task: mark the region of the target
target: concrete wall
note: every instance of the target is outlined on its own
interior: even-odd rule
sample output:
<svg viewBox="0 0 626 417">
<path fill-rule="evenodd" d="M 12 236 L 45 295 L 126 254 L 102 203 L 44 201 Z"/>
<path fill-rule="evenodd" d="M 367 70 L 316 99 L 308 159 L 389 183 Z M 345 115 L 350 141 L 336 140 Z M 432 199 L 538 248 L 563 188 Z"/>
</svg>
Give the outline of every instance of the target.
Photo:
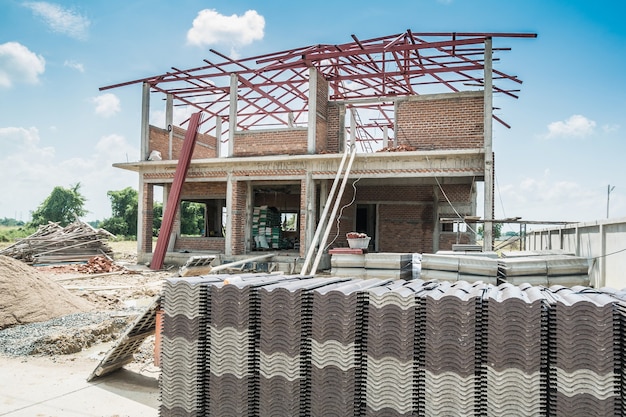
<svg viewBox="0 0 626 417">
<path fill-rule="evenodd" d="M 626 288 L 626 218 L 619 218 L 596 221 L 546 229 L 536 230 L 528 232 L 525 241 L 527 250 L 561 249 L 575 254 L 590 259 L 590 275 L 592 286 L 599 288 L 605 286 L 621 289 Z"/>
</svg>

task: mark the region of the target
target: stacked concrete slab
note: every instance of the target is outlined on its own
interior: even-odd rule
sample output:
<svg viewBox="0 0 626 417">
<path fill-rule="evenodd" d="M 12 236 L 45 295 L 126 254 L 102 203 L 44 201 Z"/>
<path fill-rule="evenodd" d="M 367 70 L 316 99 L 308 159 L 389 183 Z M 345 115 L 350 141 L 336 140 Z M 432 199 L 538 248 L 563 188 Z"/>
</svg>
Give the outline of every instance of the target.
<svg viewBox="0 0 626 417">
<path fill-rule="evenodd" d="M 507 256 L 500 259 L 498 267 L 498 275 L 500 280 L 516 285 L 527 283 L 534 285 L 552 286 L 557 285 L 567 286 L 586 285 L 590 284 L 588 272 L 589 264 L 586 258 L 568 255 L 563 255 L 553 254 L 543 255 L 539 253 L 528 253 L 517 256 Z"/>
<path fill-rule="evenodd" d="M 160 415 L 165 416 L 412 416 L 561 416 L 620 415 L 624 412 L 626 379 L 624 370 L 626 293 L 585 287 L 536 287 L 525 285 L 447 282 L 341 278 L 319 278 L 277 275 L 208 276 L 167 280 L 163 295 L 164 308 Z"/>
<path fill-rule="evenodd" d="M 334 276 L 358 278 L 387 279 L 411 279 L 413 272 L 413 254 L 407 253 L 365 253 L 361 254 L 341 253 L 331 253 L 331 274 Z"/>
<path fill-rule="evenodd" d="M 547 286 L 560 285 L 566 286 L 589 285 L 588 262 L 586 258 L 563 254 L 532 252 L 521 252 L 517 256 L 515 252 L 510 252 L 504 257 L 500 258 L 492 257 L 487 254 L 480 256 L 474 253 L 467 254 L 455 254 L 451 252 L 432 254 L 423 254 L 422 258 L 420 278 L 424 280 L 457 281 L 480 282 L 495 284 L 506 282 L 516 285 L 526 284 Z"/>
<path fill-rule="evenodd" d="M 423 254 L 421 262 L 421 271 L 420 278 L 425 280 L 481 282 L 492 284 L 496 284 L 498 277 L 498 259 L 488 256 L 477 256 L 474 252 L 468 255 L 460 254 L 438 254 Z"/>
</svg>

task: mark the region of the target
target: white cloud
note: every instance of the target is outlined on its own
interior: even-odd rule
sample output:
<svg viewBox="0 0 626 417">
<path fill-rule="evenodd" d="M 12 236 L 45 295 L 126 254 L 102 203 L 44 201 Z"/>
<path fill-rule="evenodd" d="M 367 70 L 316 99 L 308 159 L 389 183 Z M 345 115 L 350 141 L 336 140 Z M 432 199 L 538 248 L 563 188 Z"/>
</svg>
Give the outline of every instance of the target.
<svg viewBox="0 0 626 417">
<path fill-rule="evenodd" d="M 14 217 L 26 221 L 30 221 L 30 212 L 35 210 L 45 199 L 56 186 L 68 187 L 80 181 L 81 192 L 87 199 L 85 208 L 90 212 L 86 217 L 87 220 L 103 219 L 110 216 L 110 202 L 106 193 L 110 190 L 120 190 L 128 186 L 137 187 L 137 174 L 111 167 L 113 163 L 138 160 L 139 150 L 128 143 L 124 137 L 114 134 L 101 137 L 92 149 L 85 148 L 81 156 L 64 158 L 56 153 L 53 147 L 41 146 L 39 133 L 36 128 L 8 127 L 0 129 L 0 145 L 4 151 L 0 155 L 0 175 L 4 180 L 0 182 L 0 195 L 11 196 L 11 199 L 0 199 L 0 217 Z"/>
<path fill-rule="evenodd" d="M 86 39 L 90 22 L 88 18 L 72 10 L 64 8 L 57 4 L 45 2 L 27 2 L 22 5 L 32 10 L 35 15 L 43 19 L 43 20 L 53 32 L 67 35 L 73 38 L 81 40 Z"/>
<path fill-rule="evenodd" d="M 64 62 L 64 66 L 67 67 L 74 69 L 82 73 L 84 73 L 85 69 L 83 64 L 72 60 L 67 60 Z"/>
<path fill-rule="evenodd" d="M 22 82 L 31 84 L 35 84 L 39 82 L 39 75 L 44 73 L 45 69 L 45 58 L 32 52 L 26 47 L 16 42 L 8 42 L 0 45 L 0 87 L 10 87 L 15 83 Z"/>
<path fill-rule="evenodd" d="M 234 15 L 228 16 L 222 15 L 213 9 L 204 9 L 199 12 L 187 34 L 187 40 L 189 44 L 199 46 L 223 43 L 231 45 L 246 45 L 263 38 L 264 34 L 265 19 L 254 10 L 248 10 L 242 16 Z"/>
<path fill-rule="evenodd" d="M 545 138 L 556 138 L 563 137 L 567 138 L 576 137 L 580 138 L 589 136 L 593 133 L 596 125 L 596 122 L 581 115 L 572 115 L 570 118 L 564 121 L 559 121 L 553 122 L 548 125 L 548 133 Z"/>
<path fill-rule="evenodd" d="M 96 114 L 106 118 L 113 116 L 121 110 L 120 99 L 114 94 L 110 93 L 107 93 L 94 97 L 90 100 L 96 105 L 95 110 Z"/>
<path fill-rule="evenodd" d="M 495 196 L 496 206 L 496 217 L 502 216 L 500 200 L 501 197 L 507 217 L 520 216 L 525 220 L 532 221 L 589 221 L 602 218 L 605 213 L 606 188 L 592 184 L 585 184 L 566 178 L 554 178 L 548 169 L 542 175 L 522 178 L 514 183 L 502 184 L 498 187 L 499 195 Z"/>
<path fill-rule="evenodd" d="M 438 3 L 444 4 L 448 5 L 446 4 L 450 4 L 454 1 L 452 0 L 437 0 Z"/>
<path fill-rule="evenodd" d="M 615 132 L 619 130 L 621 126 L 618 124 L 606 124 L 608 125 L 603 125 L 602 128 L 605 133 L 611 133 Z"/>
</svg>

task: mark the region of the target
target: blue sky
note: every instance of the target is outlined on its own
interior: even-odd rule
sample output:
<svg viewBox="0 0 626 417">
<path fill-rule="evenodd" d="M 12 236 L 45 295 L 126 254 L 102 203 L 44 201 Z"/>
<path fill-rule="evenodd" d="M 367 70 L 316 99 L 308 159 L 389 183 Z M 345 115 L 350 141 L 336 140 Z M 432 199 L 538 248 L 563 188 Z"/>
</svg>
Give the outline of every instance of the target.
<svg viewBox="0 0 626 417">
<path fill-rule="evenodd" d="M 512 126 L 509 130 L 494 122 L 494 150 L 496 154 L 496 184 L 495 205 L 497 218 L 519 216 L 527 220 L 589 221 L 606 218 L 608 184 L 615 187 L 610 196 L 610 217 L 626 217 L 626 64 L 626 4 L 620 1 L 466 0 L 415 0 L 340 2 L 247 1 L 151 0 L 36 1 L 2 0 L 0 4 L 0 216 L 26 220 L 57 184 L 66 187 L 79 182 L 87 199 L 88 221 L 110 216 L 110 203 L 105 192 L 138 185 L 136 174 L 110 167 L 112 163 L 138 160 L 141 86 L 131 86 L 100 92 L 99 87 L 162 73 L 173 67 L 184 68 L 199 66 L 212 48 L 237 58 L 315 44 L 351 42 L 351 33 L 363 39 L 400 33 L 408 29 L 418 32 L 537 32 L 537 39 L 495 39 L 494 47 L 512 47 L 511 51 L 498 53 L 495 68 L 522 78 L 520 99 L 496 98 L 497 114 Z M 153 120 L 160 120 L 158 103 L 153 103 Z M 202 24 L 200 16 L 210 16 Z"/>
</svg>

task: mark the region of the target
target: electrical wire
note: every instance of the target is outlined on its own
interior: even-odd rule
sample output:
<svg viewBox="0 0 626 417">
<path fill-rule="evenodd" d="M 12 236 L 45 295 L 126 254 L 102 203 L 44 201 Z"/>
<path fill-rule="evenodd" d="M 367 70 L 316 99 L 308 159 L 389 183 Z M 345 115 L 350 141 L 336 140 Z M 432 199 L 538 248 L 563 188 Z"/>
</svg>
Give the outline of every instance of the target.
<svg viewBox="0 0 626 417">
<path fill-rule="evenodd" d="M 626 248 L 624 248 L 614 252 L 606 254 L 591 258 L 590 259 L 595 261 L 596 260 L 603 258 L 620 253 L 626 251 Z"/>
<path fill-rule="evenodd" d="M 477 231 L 472 228 L 471 225 L 466 222 L 463 216 L 461 216 L 452 203 L 449 199 L 442 186 L 437 176 L 434 176 L 436 182 L 439 189 L 446 200 L 448 204 L 452 209 L 458 218 L 458 219 L 462 221 L 470 231 L 476 235 Z M 399 133 L 406 137 L 403 127 L 399 127 Z M 430 160 L 426 154 L 425 156 L 430 168 L 432 169 L 432 164 Z"/>
<path fill-rule="evenodd" d="M 356 187 L 356 183 L 362 178 L 360 177 L 353 181 L 352 186 L 354 191 L 353 194 L 352 200 L 347 204 L 341 207 L 339 214 L 337 217 L 336 222 L 336 227 L 337 231 L 335 236 L 331 242 L 327 244 L 327 245 L 324 250 L 326 252 L 337 239 L 339 235 L 340 229 L 340 223 L 342 215 L 343 210 L 353 204 L 356 198 L 357 191 Z"/>
</svg>

